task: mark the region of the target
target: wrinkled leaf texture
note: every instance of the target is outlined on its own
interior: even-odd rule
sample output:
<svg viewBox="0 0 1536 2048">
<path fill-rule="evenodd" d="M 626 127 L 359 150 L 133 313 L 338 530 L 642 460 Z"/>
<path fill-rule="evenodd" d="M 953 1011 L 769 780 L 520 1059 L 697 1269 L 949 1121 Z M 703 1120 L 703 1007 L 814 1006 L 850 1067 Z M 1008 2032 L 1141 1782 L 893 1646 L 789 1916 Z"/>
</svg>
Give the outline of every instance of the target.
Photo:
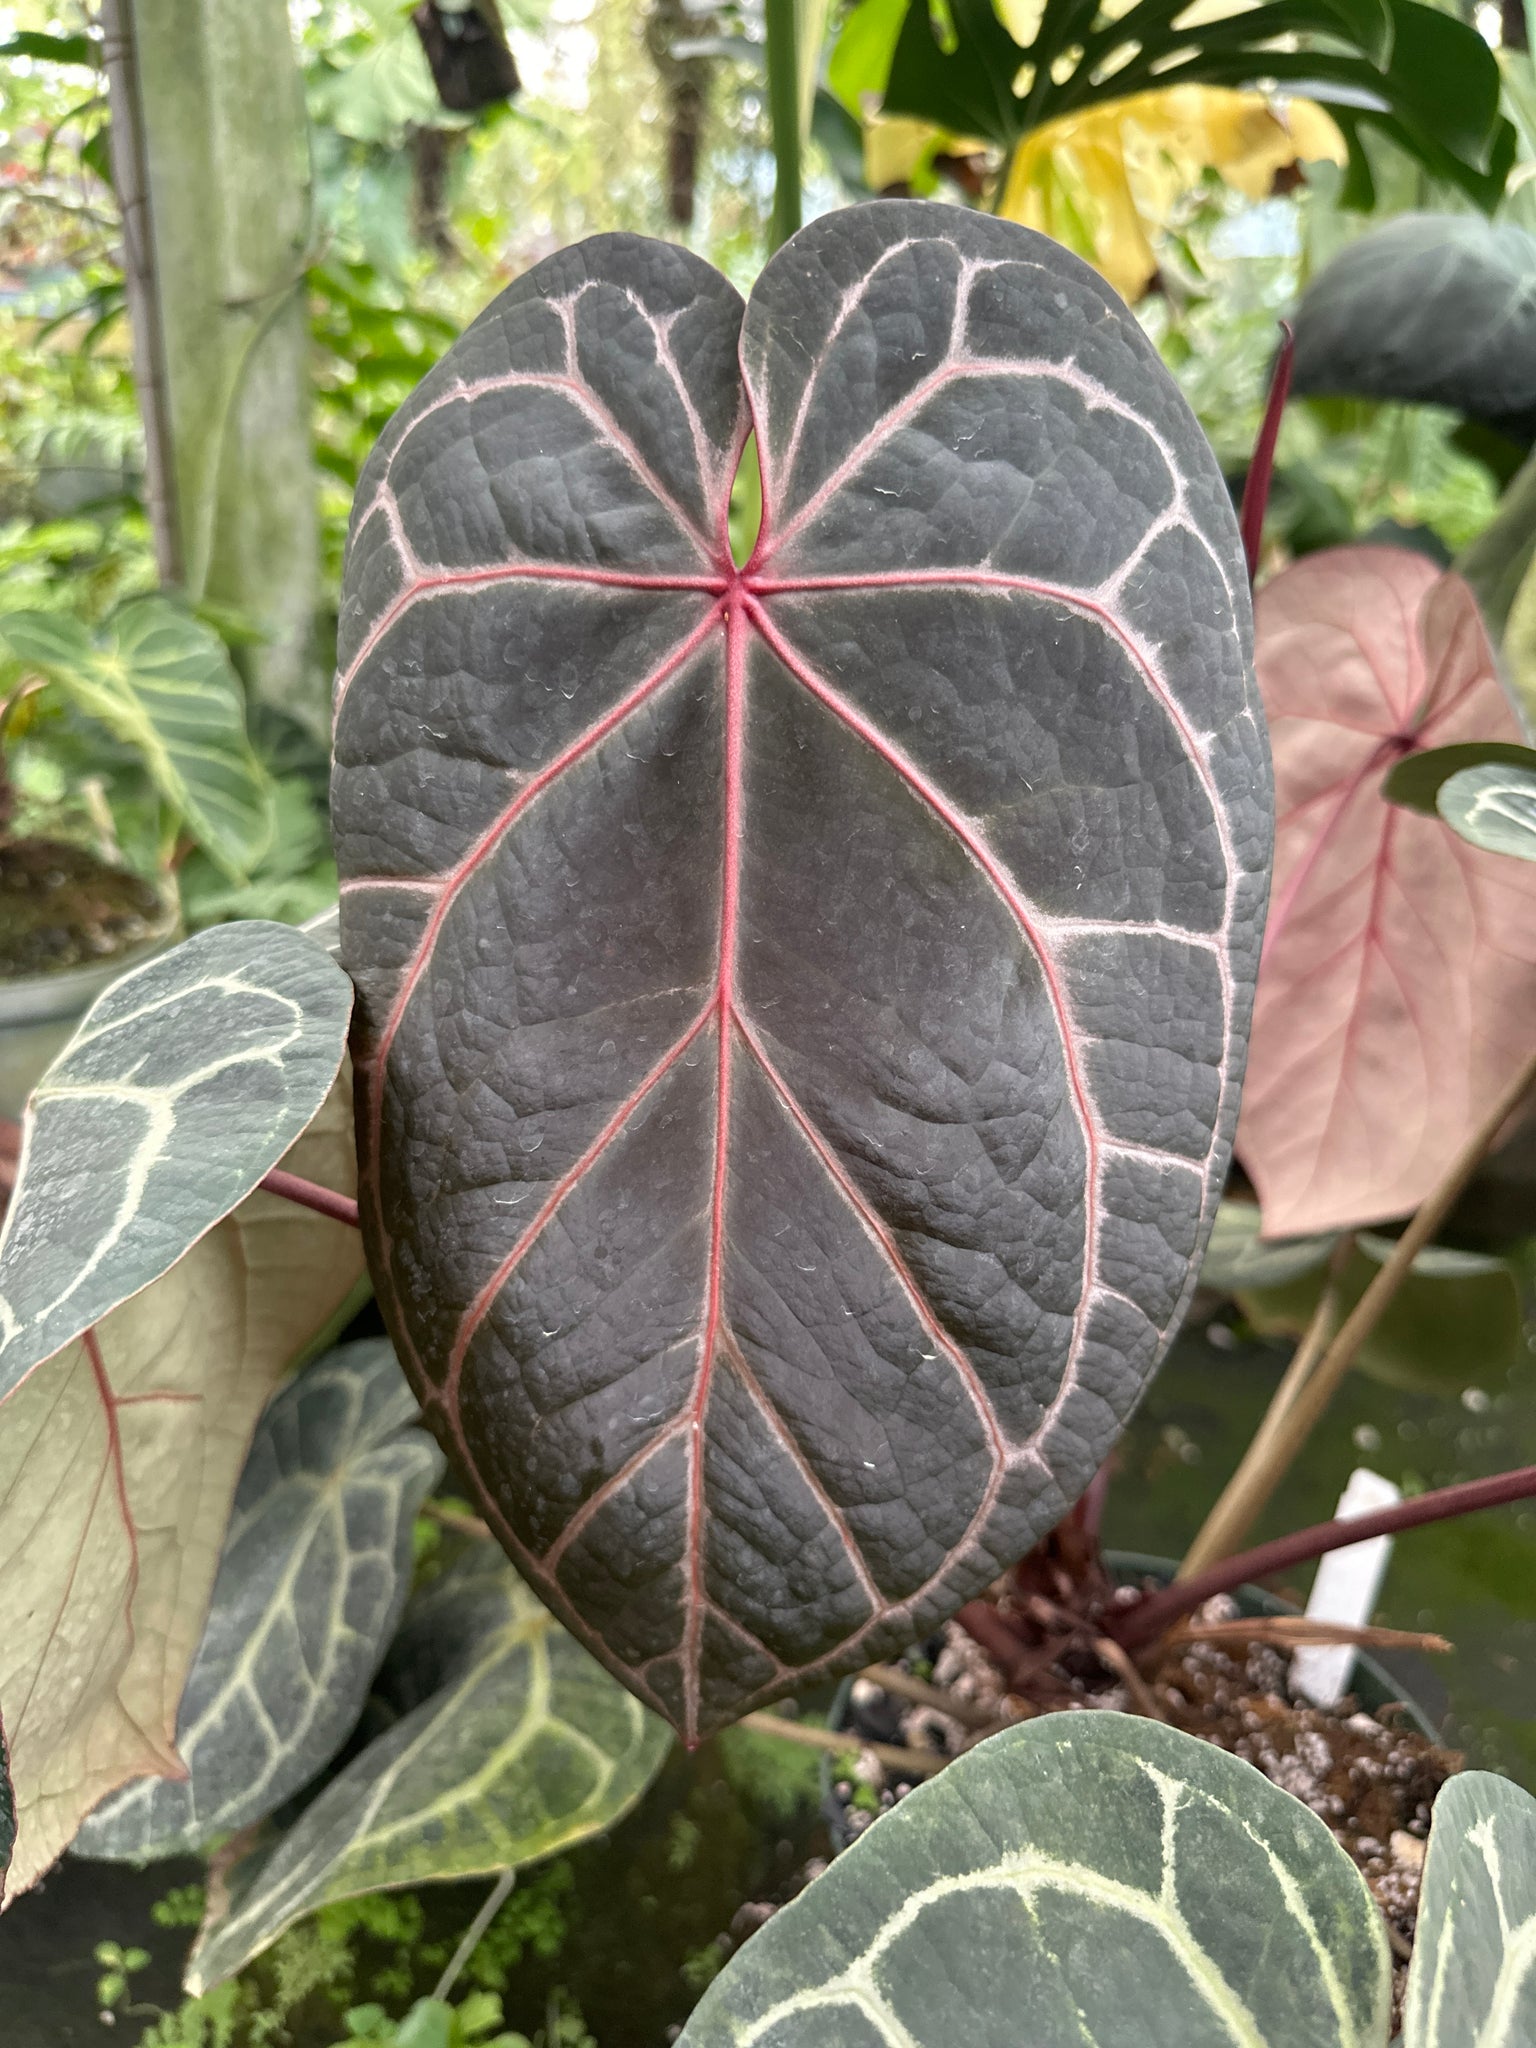
<svg viewBox="0 0 1536 2048">
<path fill-rule="evenodd" d="M 1248 597 L 1235 524 L 1210 448 L 1133 319 L 1080 262 L 1029 230 L 945 207 L 891 201 L 818 220 L 767 266 L 750 303 L 686 251 L 632 237 L 601 237 L 549 259 L 500 296 L 399 413 L 361 484 L 345 580 L 333 778 L 345 963 L 356 981 L 359 1136 L 369 1257 L 403 1363 L 506 1548 L 562 1618 L 690 1739 L 813 1674 L 867 1662 L 972 1596 L 1076 1498 L 1135 1402 L 1186 1293 L 1229 1153 L 1269 844 L 1268 766 L 1247 663 Z M 728 492 L 750 425 L 762 460 L 764 524 L 744 570 L 727 547 Z"/>
<path fill-rule="evenodd" d="M 1269 581 L 1257 596 L 1257 665 L 1274 747 L 1278 813 L 1274 878 L 1238 1151 L 1259 1193 L 1266 1237 L 1288 1237 L 1390 1219 L 1418 1206 L 1528 1053 L 1536 980 L 1536 879 L 1525 866 L 1466 845 L 1440 822 L 1384 800 L 1383 783 L 1395 764 L 1418 749 L 1521 737 L 1472 595 L 1461 579 L 1402 549 L 1360 547 L 1312 554 Z"/>
</svg>

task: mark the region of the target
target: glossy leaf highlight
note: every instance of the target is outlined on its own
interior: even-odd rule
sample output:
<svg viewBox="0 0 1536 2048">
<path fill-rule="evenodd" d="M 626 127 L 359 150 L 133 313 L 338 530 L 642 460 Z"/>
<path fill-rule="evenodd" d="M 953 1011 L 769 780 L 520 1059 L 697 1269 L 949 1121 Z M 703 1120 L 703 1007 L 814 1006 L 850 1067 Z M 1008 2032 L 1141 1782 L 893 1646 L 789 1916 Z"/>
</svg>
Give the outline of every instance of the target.
<svg viewBox="0 0 1536 2048">
<path fill-rule="evenodd" d="M 1220 1748 L 1148 1720 L 1096 1711 L 1044 1716 L 979 1744 L 877 1821 L 815 1883 L 772 1917 L 712 1984 L 684 2031 L 679 2048 L 933 2048 L 1028 2041 L 1030 2048 L 1136 2048 L 1151 2042 L 1203 2048 L 1384 2048 L 1390 2004 L 1389 1960 L 1379 1912 L 1353 1864 L 1322 1822 L 1299 1801 Z"/>
<path fill-rule="evenodd" d="M 317 1775 L 349 1737 L 403 1608 L 411 1577 L 413 1516 L 442 1470 L 441 1452 L 417 1426 L 420 1412 L 386 1341 L 348 1344 L 318 1361 L 276 1396 L 261 1420 L 237 1489 L 203 1635 L 181 1699 L 175 1743 L 188 1777 L 143 1779 L 112 1796 L 88 1818 L 73 1843 L 74 1854 L 139 1863 L 188 1852 L 264 1818 Z"/>
<path fill-rule="evenodd" d="M 1137 325 L 1078 260 L 1024 229 L 957 210 L 891 202 L 827 215 L 785 245 L 743 307 L 727 282 L 681 250 L 609 236 L 549 259 L 498 299 L 399 413 L 364 477 L 346 573 L 334 791 L 345 962 L 358 984 L 359 1137 L 369 1255 L 403 1364 L 502 1541 L 561 1616 L 690 1739 L 800 1682 L 896 1648 L 974 1594 L 1071 1504 L 1114 1439 L 1180 1310 L 1227 1161 L 1268 855 L 1268 770 L 1247 658 L 1247 584 L 1232 510 L 1210 448 Z M 755 427 L 765 509 L 754 556 L 738 570 L 728 546 L 729 490 L 748 425 Z"/>
<path fill-rule="evenodd" d="M 1308 556 L 1268 582 L 1257 597 L 1257 665 L 1274 747 L 1278 814 L 1274 882 L 1237 1149 L 1259 1193 L 1266 1236 L 1292 1237 L 1395 1217 L 1416 1208 L 1526 1056 L 1536 984 L 1536 880 L 1518 865 L 1466 846 L 1439 822 L 1383 800 L 1383 783 L 1395 764 L 1425 748 L 1521 737 L 1472 597 L 1462 581 L 1403 549 L 1346 548 Z"/>
</svg>

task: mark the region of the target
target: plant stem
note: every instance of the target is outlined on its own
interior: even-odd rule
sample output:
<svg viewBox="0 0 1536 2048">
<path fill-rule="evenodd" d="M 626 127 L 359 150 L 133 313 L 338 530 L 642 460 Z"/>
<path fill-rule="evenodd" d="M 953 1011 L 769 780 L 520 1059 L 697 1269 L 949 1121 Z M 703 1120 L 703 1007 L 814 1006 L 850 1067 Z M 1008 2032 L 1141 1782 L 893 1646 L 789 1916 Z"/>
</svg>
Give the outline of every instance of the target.
<svg viewBox="0 0 1536 2048">
<path fill-rule="evenodd" d="M 780 1738 L 831 1753 L 854 1754 L 867 1750 L 880 1762 L 904 1775 L 922 1777 L 936 1775 L 950 1759 L 935 1752 L 921 1751 L 865 1740 L 851 1730 L 841 1732 L 788 1720 L 766 1711 L 756 1711 L 743 1716 L 737 1725 L 757 1733 Z"/>
<path fill-rule="evenodd" d="M 1279 1462 L 1275 1446 L 1281 1442 L 1284 1423 L 1339 1326 L 1343 1275 L 1355 1248 L 1354 1233 L 1344 1233 L 1333 1251 L 1317 1307 L 1261 1423 L 1237 1469 L 1210 1512 L 1179 1567 L 1177 1578 L 1186 1578 L 1234 1552 L 1268 1503 L 1289 1464 Z"/>
<path fill-rule="evenodd" d="M 360 1227 L 358 1204 L 355 1200 L 276 1167 L 266 1175 L 258 1185 L 264 1191 L 281 1197 L 337 1221 Z"/>
<path fill-rule="evenodd" d="M 1291 1397 L 1279 1414 L 1267 1416 L 1253 1445 L 1187 1557 L 1183 1572 L 1194 1572 L 1199 1562 L 1219 1556 L 1229 1540 L 1238 1540 L 1273 1494 L 1328 1407 L 1341 1382 L 1410 1271 L 1416 1257 L 1438 1231 L 1485 1153 L 1536 1082 L 1536 1056 L 1533 1052 L 1477 1126 L 1404 1230 L 1385 1262 L 1304 1381 L 1293 1367 L 1276 1398 L 1276 1407 L 1291 1386 Z"/>
<path fill-rule="evenodd" d="M 767 94 L 776 176 L 769 237 L 771 253 L 791 237 L 801 225 L 802 184 L 799 74 L 797 50 L 797 0 L 765 0 Z"/>
<path fill-rule="evenodd" d="M 1288 322 L 1280 321 L 1281 343 L 1275 362 L 1268 397 L 1244 487 L 1240 524 L 1250 583 L 1255 579 L 1259 562 L 1264 522 L 1270 494 L 1278 435 L 1290 388 L 1295 349 L 1294 331 Z"/>
<path fill-rule="evenodd" d="M 435 2001 L 444 2001 L 513 1888 L 517 1872 L 515 1867 L 501 1873 L 491 1891 L 470 1924 L 431 1995 Z"/>
<path fill-rule="evenodd" d="M 928 1706 L 969 1728 L 991 1730 L 996 1724 L 995 1712 L 919 1679 L 898 1667 L 876 1664 L 868 1667 L 859 1675 L 873 1682 L 887 1692 L 920 1705 Z"/>
<path fill-rule="evenodd" d="M 1137 1649 L 1157 1639 L 1173 1623 L 1214 1596 L 1318 1558 L 1331 1551 L 1467 1513 L 1536 1497 L 1536 1465 L 1527 1467 L 1433 1491 L 1369 1514 L 1332 1520 L 1275 1540 L 1223 1561 L 1195 1577 L 1178 1581 L 1105 1619 L 1104 1628 L 1127 1649 Z"/>
</svg>

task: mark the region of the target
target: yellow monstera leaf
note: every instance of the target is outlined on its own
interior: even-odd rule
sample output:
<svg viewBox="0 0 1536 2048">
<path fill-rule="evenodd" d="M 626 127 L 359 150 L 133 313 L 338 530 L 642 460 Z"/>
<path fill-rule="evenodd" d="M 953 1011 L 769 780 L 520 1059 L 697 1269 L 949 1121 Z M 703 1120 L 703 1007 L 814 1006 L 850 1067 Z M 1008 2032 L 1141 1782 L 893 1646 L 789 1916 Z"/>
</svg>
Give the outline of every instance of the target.
<svg viewBox="0 0 1536 2048">
<path fill-rule="evenodd" d="M 1134 301 L 1144 293 L 1158 271 L 1151 237 L 1168 219 L 1177 201 L 1211 169 L 1237 190 L 1256 200 L 1269 194 L 1276 172 L 1298 161 L 1346 161 L 1344 137 L 1321 107 L 1307 100 L 1276 101 L 1257 91 L 1188 85 L 1147 92 L 1050 122 L 1025 137 L 1012 159 L 998 211 L 1054 237 L 1093 264 L 1124 297 Z"/>
</svg>

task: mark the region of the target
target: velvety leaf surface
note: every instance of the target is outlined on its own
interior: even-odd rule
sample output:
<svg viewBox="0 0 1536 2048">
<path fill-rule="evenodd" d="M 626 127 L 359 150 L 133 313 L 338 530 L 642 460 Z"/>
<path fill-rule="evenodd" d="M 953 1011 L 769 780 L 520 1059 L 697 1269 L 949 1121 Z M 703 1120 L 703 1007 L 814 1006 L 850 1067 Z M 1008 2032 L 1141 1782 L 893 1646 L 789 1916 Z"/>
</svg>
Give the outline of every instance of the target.
<svg viewBox="0 0 1536 2048">
<path fill-rule="evenodd" d="M 357 1231 L 259 1192 L 208 1231 L 176 1265 L 22 1380 L 0 1403 L 0 1711 L 9 1739 L 20 1829 L 10 1887 L 23 1890 L 47 1870 L 100 1799 L 132 1777 L 180 1771 L 174 1740 L 178 1702 L 202 1630 L 234 1491 L 258 1415 L 282 1374 L 348 1309 L 363 1270 Z M 285 1161 L 291 1170 L 348 1193 L 356 1174 L 347 1107 L 341 1087 Z"/>
<path fill-rule="evenodd" d="M 1527 1054 L 1536 983 L 1536 877 L 1517 864 L 1467 846 L 1440 822 L 1384 801 L 1381 785 L 1394 764 L 1417 750 L 1477 740 L 1521 738 L 1471 595 L 1458 578 L 1401 549 L 1347 548 L 1307 556 L 1267 583 L 1257 596 L 1257 666 L 1274 748 L 1278 814 L 1274 880 L 1238 1149 L 1260 1197 L 1266 1235 L 1288 1237 L 1395 1217 L 1416 1207 Z"/>
<path fill-rule="evenodd" d="M 960 210 L 890 202 L 828 215 L 779 252 L 745 311 L 725 280 L 676 247 L 606 236 L 550 259 L 501 295 L 395 418 L 366 472 L 346 570 L 334 788 L 345 962 L 358 984 L 359 1129 L 370 1259 L 403 1363 L 501 1539 L 557 1611 L 637 1692 L 692 1737 L 812 1673 L 853 1666 L 920 1634 L 1024 1550 L 1082 1490 L 1135 1400 L 1185 1295 L 1229 1152 L 1268 846 L 1268 766 L 1246 659 L 1246 583 L 1233 515 L 1210 449 L 1135 322 L 1080 262 L 1029 231 Z M 762 467 L 764 518 L 753 560 L 738 572 L 726 544 L 729 487 L 748 422 L 743 374 Z"/>
<path fill-rule="evenodd" d="M 1384 2048 L 1390 1972 L 1379 1912 L 1351 1861 L 1309 1809 L 1227 1752 L 1149 1720 L 1096 1711 L 1044 1716 L 982 1742 L 876 1822 L 825 1873 L 759 1930 L 708 1990 L 681 2037 L 680 2048 L 942 2048 L 1111 2048 Z"/>
<path fill-rule="evenodd" d="M 320 946 L 288 926 L 252 921 L 209 929 L 124 976 L 100 996 L 36 1087 L 25 1112 L 19 1174 L 0 1236 L 0 1400 L 39 1364 L 165 1271 L 254 1188 L 317 1114 L 345 1055 L 352 992 L 346 977 Z"/>
<path fill-rule="evenodd" d="M 1520 766 L 1485 765 L 1459 771 L 1443 782 L 1435 798 L 1439 815 L 1459 836 L 1473 846 L 1497 855 L 1536 862 L 1536 772 Z"/>
<path fill-rule="evenodd" d="M 1483 1771 L 1467 1771 L 1451 1779 L 1435 1801 L 1403 2018 L 1403 2048 L 1520 2048 L 1536 2038 L 1536 1799 L 1509 1780 Z"/>
<path fill-rule="evenodd" d="M 272 789 L 247 739 L 243 689 L 222 640 L 211 628 L 159 596 L 122 604 L 95 637 L 76 619 L 57 612 L 17 612 L 0 618 L 0 635 L 17 657 L 56 681 L 79 706 L 139 754 L 156 786 L 206 852 L 233 877 L 246 874 L 270 844 L 273 828 Z"/>
<path fill-rule="evenodd" d="M 269 1852 L 251 1857 L 233 1876 L 227 1910 L 205 1927 L 189 1966 L 188 1987 L 200 1991 L 232 1974 L 302 1915 L 329 1901 L 427 1881 L 487 1874 L 535 1862 L 609 1828 L 629 1810 L 659 1769 L 671 1740 L 666 1729 L 565 1632 L 494 1549 L 482 1544 L 413 1602 L 380 1676 L 379 1691 L 400 1719 L 347 1766 Z"/>
<path fill-rule="evenodd" d="M 423 1498 L 443 1470 L 441 1452 L 415 1424 L 420 1412 L 386 1341 L 346 1345 L 310 1367 L 275 1397 L 262 1419 L 241 1476 L 205 1628 L 182 1695 L 175 1741 L 188 1778 L 143 1778 L 111 1797 L 88 1818 L 72 1845 L 76 1855 L 141 1862 L 191 1851 L 267 1816 L 316 1775 L 350 1735 L 406 1600 L 413 1561 L 412 1524 Z"/>
<path fill-rule="evenodd" d="M 1348 245 L 1326 265 L 1305 292 L 1295 318 L 1294 389 L 1299 393 L 1443 404 L 1523 441 L 1536 434 L 1536 238 L 1520 227 L 1468 214 L 1404 214 Z"/>
</svg>

